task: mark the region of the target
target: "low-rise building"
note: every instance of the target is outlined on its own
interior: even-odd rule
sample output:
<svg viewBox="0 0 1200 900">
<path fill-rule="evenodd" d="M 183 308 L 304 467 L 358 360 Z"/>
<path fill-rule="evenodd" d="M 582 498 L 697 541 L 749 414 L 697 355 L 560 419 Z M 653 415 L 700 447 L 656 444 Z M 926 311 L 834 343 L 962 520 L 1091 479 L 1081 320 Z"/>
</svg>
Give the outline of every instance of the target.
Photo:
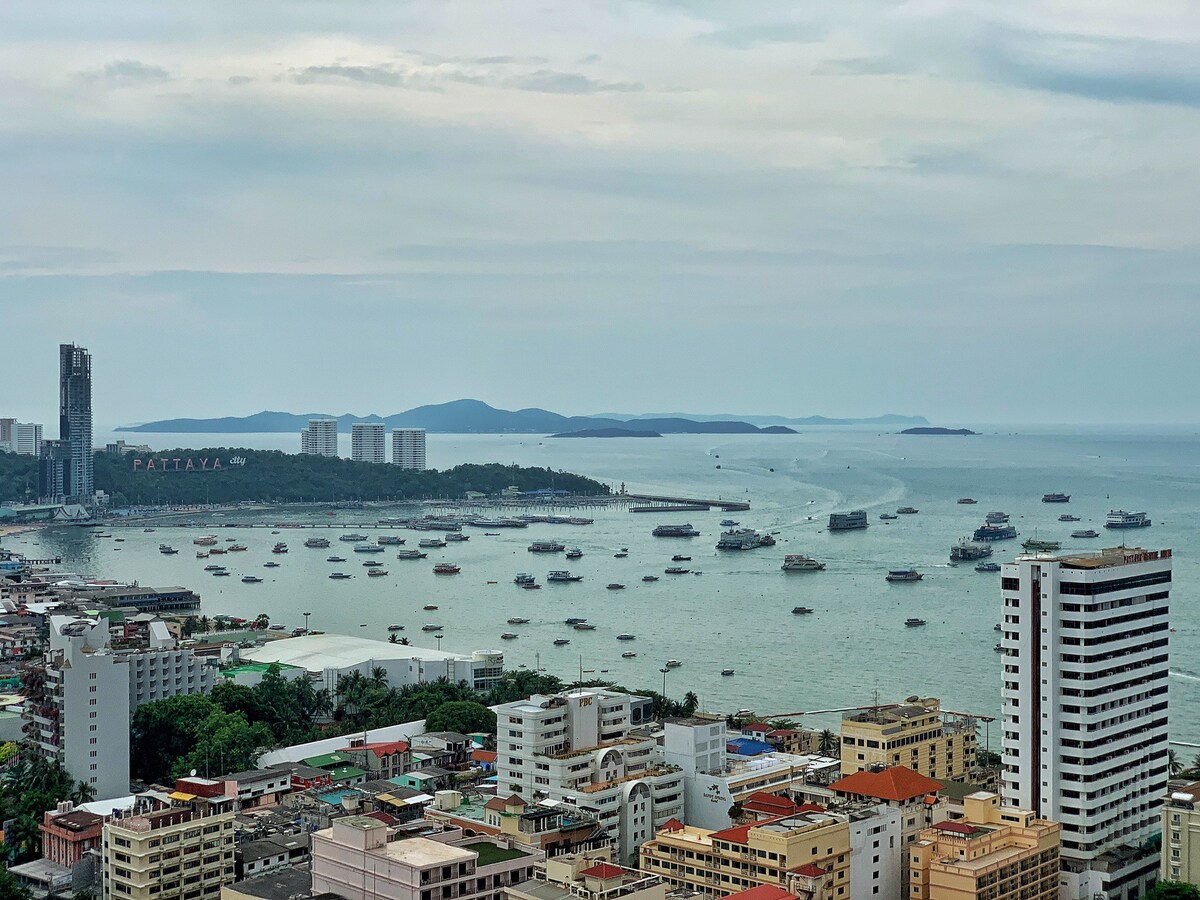
<svg viewBox="0 0 1200 900">
<path fill-rule="evenodd" d="M 778 886 L 808 900 L 835 900 L 850 897 L 850 833 L 848 817 L 824 811 L 812 811 L 713 831 L 670 821 L 640 848 L 640 870 L 660 876 L 672 886 L 712 894 L 725 894 L 762 885 Z"/>
<path fill-rule="evenodd" d="M 1162 835 L 1160 880 L 1166 882 L 1176 882 L 1200 884 L 1200 781 L 1190 784 L 1176 785 L 1163 800 L 1161 809 L 1162 823 Z"/>
<path fill-rule="evenodd" d="M 405 741 L 370 742 L 358 737 L 350 741 L 350 745 L 337 751 L 354 765 L 366 772 L 369 779 L 389 779 L 410 770 L 412 763 L 412 753 L 409 743 Z"/>
<path fill-rule="evenodd" d="M 311 888 L 312 880 L 307 866 L 294 866 L 274 870 L 270 872 L 244 879 L 222 887 L 219 900 L 296 900 L 301 897 L 310 900 L 337 900 L 337 894 L 327 893 L 312 898 Z"/>
<path fill-rule="evenodd" d="M 976 732 L 973 718 L 942 712 L 938 698 L 913 699 L 898 704 L 874 707 L 844 714 L 841 724 L 841 769 L 844 776 L 878 767 L 903 766 L 934 779 L 964 779 L 976 763 Z"/>
<path fill-rule="evenodd" d="M 336 892 L 348 900 L 372 900 L 381 896 L 393 900 L 436 900 L 447 896 L 462 900 L 492 900 L 512 885 L 532 879 L 535 865 L 544 857 L 540 853 L 516 848 L 490 839 L 464 838 L 454 842 L 451 835 L 440 835 L 438 840 L 412 835 L 369 816 L 350 816 L 334 821 L 331 827 L 312 834 L 312 890 Z"/>
<path fill-rule="evenodd" d="M 506 892 L 508 900 L 625 900 L 666 900 L 666 885 L 660 877 L 613 864 L 611 849 L 606 848 L 579 853 L 563 854 L 542 861 L 535 865 L 533 879 L 510 886 Z"/>
<path fill-rule="evenodd" d="M 908 848 L 910 863 L 910 889 L 907 896 L 917 900 L 1056 900 L 1059 896 L 1060 858 L 1060 826 L 1056 823 L 1037 819 L 1033 811 L 1001 807 L 998 794 L 981 792 L 965 798 L 966 818 L 940 822 L 921 832 L 917 841 Z"/>
<path fill-rule="evenodd" d="M 461 828 L 466 834 L 477 834 L 502 837 L 551 854 L 609 844 L 598 821 L 570 807 L 551 801 L 531 805 L 516 794 L 505 798 L 469 798 L 457 791 L 442 791 L 436 795 L 434 804 L 425 809 L 424 818 Z"/>
<path fill-rule="evenodd" d="M 69 868 L 80 862 L 88 851 L 100 848 L 104 819 L 101 815 L 77 808 L 69 801 L 59 802 L 55 810 L 45 812 L 40 827 L 42 838 L 42 856 L 59 865 Z"/>
<path fill-rule="evenodd" d="M 473 746 L 467 736 L 454 732 L 429 732 L 416 736 L 412 740 L 413 751 L 432 755 L 436 760 L 435 765 L 443 768 L 456 770 L 466 767 Z"/>
</svg>

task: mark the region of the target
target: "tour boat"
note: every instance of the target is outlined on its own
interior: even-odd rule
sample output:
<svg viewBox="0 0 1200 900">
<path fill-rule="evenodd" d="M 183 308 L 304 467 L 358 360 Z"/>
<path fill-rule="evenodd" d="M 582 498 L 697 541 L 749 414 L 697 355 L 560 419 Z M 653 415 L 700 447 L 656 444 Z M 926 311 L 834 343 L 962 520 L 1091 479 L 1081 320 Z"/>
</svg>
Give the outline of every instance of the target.
<svg viewBox="0 0 1200 900">
<path fill-rule="evenodd" d="M 1127 512 L 1123 510 L 1110 510 L 1105 523 L 1105 528 L 1118 529 L 1149 527 L 1152 523 L 1145 512 Z"/>
<path fill-rule="evenodd" d="M 434 574 L 443 575 L 452 575 L 457 574 L 462 570 L 459 566 L 449 563 L 438 563 L 433 568 Z"/>
<path fill-rule="evenodd" d="M 437 624 L 426 624 L 422 626 L 422 632 L 438 632 L 443 630 L 444 626 Z"/>
<path fill-rule="evenodd" d="M 792 613 L 795 615 L 802 615 L 811 614 L 815 611 L 811 608 L 801 606 L 793 607 Z"/>
<path fill-rule="evenodd" d="M 242 583 L 260 583 L 264 580 L 259 577 L 251 575 L 246 575 L 241 578 Z"/>
<path fill-rule="evenodd" d="M 339 572 L 329 573 L 329 578 L 335 580 L 343 580 L 352 578 L 353 576 L 349 574 Z"/>
<path fill-rule="evenodd" d="M 907 618 L 904 623 L 906 627 L 917 627 L 927 625 L 926 620 L 919 618 L 911 617 L 913 618 Z"/>
<path fill-rule="evenodd" d="M 797 572 L 820 571 L 825 569 L 825 564 L 802 554 L 787 554 L 781 568 L 783 572 Z"/>
<path fill-rule="evenodd" d="M 1074 531 L 1070 534 L 1072 538 L 1095 538 L 1100 536 L 1100 533 L 1092 529 Z"/>
<path fill-rule="evenodd" d="M 1043 494 L 1042 501 L 1044 503 L 1069 503 L 1071 495 L 1055 492 Z"/>
<path fill-rule="evenodd" d="M 906 570 L 890 570 L 885 577 L 885 580 L 892 583 L 902 583 L 919 581 L 923 578 L 922 574 L 911 568 Z"/>
</svg>

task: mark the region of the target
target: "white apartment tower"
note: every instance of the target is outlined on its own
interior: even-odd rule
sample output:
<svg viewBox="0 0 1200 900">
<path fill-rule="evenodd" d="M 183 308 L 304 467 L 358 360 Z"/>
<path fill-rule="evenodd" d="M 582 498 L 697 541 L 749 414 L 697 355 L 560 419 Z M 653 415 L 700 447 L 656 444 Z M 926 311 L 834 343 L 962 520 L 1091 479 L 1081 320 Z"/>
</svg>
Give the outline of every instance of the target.
<svg viewBox="0 0 1200 900">
<path fill-rule="evenodd" d="M 301 453 L 305 454 L 332 457 L 338 457 L 337 435 L 338 431 L 338 424 L 336 419 L 309 419 L 308 427 L 301 432 Z"/>
<path fill-rule="evenodd" d="M 39 454 L 43 438 L 43 425 L 35 423 L 14 423 L 13 428 L 13 436 L 12 443 L 14 452 L 21 455 L 37 456 Z"/>
<path fill-rule="evenodd" d="M 426 430 L 422 428 L 404 428 L 392 430 L 392 463 L 405 469 L 426 470 Z"/>
<path fill-rule="evenodd" d="M 352 423 L 352 444 L 351 459 L 357 461 L 382 464 L 386 462 L 385 427 L 382 423 Z"/>
<path fill-rule="evenodd" d="M 1007 805 L 1033 810 L 1039 818 L 1061 822 L 1062 900 L 1129 900 L 1143 895 L 1159 870 L 1159 854 L 1145 845 L 1160 828 L 1159 807 L 1167 789 L 1168 615 L 1172 568 L 1171 551 L 1118 547 L 1091 554 L 1060 556 L 1042 554 L 1021 556 L 1002 568 L 1003 622 L 1003 797 Z"/>
<path fill-rule="evenodd" d="M 664 764 L 656 738 L 634 730 L 631 720 L 633 696 L 601 689 L 583 689 L 556 695 L 539 695 L 497 707 L 497 796 L 517 794 L 527 803 L 548 799 L 572 806 L 600 822 L 612 838 L 623 865 L 636 858 L 637 848 L 671 818 L 684 818 L 684 773 L 676 766 Z"/>
</svg>

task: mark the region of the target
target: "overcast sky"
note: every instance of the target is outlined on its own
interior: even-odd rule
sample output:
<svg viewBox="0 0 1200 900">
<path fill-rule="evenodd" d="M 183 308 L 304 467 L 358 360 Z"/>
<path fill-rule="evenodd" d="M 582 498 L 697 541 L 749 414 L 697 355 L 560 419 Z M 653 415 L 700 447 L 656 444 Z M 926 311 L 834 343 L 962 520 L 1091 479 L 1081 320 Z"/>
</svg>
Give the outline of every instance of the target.
<svg viewBox="0 0 1200 900">
<path fill-rule="evenodd" d="M 668 411 L 850 415 L 921 413 L 938 422 L 1196 422 L 1199 418 L 1200 11 L 1188 0 L 1091 0 L 739 2 L 247 0 L 193 4 L 108 1 L 0 5 L 0 361 L 0 415 L 54 422 L 58 342 L 75 340 L 93 349 L 97 424 L 260 411 L 385 413 L 461 397 L 570 413 Z"/>
</svg>

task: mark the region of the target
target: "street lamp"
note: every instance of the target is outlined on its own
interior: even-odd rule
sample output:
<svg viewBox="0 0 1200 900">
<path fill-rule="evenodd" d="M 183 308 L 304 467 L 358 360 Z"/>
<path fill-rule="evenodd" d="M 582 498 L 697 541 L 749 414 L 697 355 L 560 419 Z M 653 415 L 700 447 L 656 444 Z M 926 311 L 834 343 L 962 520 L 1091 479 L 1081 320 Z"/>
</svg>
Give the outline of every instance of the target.
<svg viewBox="0 0 1200 900">
<path fill-rule="evenodd" d="M 303 614 L 305 623 L 304 628 L 306 636 L 309 632 L 309 617 L 311 616 L 311 612 L 304 612 Z"/>
<path fill-rule="evenodd" d="M 670 669 L 665 666 L 659 670 L 663 676 L 663 683 L 662 694 L 664 702 L 664 707 L 665 709 L 666 695 L 666 676 Z"/>
<path fill-rule="evenodd" d="M 443 636 L 440 634 L 436 634 L 435 637 L 437 644 L 438 651 L 440 652 L 440 647 L 441 641 Z"/>
</svg>

